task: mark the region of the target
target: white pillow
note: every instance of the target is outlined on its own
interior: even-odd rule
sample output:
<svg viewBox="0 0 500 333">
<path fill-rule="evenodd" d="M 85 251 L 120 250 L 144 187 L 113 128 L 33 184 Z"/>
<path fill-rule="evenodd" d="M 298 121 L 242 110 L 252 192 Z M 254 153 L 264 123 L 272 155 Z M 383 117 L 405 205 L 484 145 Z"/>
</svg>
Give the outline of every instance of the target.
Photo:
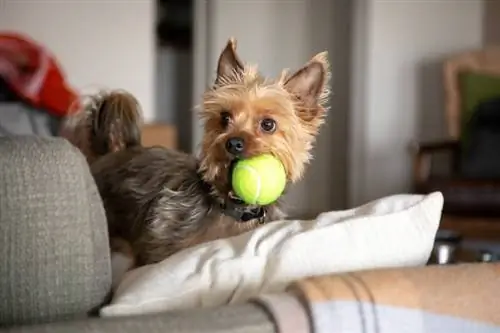
<svg viewBox="0 0 500 333">
<path fill-rule="evenodd" d="M 443 202 L 442 194 L 437 192 L 426 196 L 416 195 L 399 195 L 383 198 L 351 210 L 325 213 L 310 221 L 280 221 L 267 224 L 253 231 L 231 238 L 210 242 L 182 251 L 160 263 L 139 268 L 128 273 L 121 282 L 110 304 L 101 310 L 101 316 L 131 315 L 182 309 L 215 306 L 244 301 L 259 294 L 282 291 L 291 282 L 305 277 L 340 272 L 387 267 L 424 265 L 429 258 L 440 219 Z"/>
</svg>

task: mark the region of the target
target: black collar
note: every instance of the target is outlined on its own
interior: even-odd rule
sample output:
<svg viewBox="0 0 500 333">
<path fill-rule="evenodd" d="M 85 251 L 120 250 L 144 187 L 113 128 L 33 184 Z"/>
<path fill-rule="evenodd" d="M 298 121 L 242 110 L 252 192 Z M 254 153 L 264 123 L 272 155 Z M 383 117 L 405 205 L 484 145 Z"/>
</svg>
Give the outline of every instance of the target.
<svg viewBox="0 0 500 333">
<path fill-rule="evenodd" d="M 265 214 L 265 210 L 262 206 L 253 207 L 255 206 L 250 206 L 228 199 L 225 203 L 221 204 L 221 208 L 222 208 L 225 215 L 232 217 L 237 221 L 241 222 L 245 222 L 256 219 L 260 223 L 264 223 Z"/>
<path fill-rule="evenodd" d="M 228 198 L 225 202 L 221 203 L 220 206 L 224 214 L 233 218 L 239 222 L 245 222 L 256 219 L 263 224 L 266 213 L 265 208 L 261 206 L 251 206 L 247 205 L 240 200 Z M 199 173 L 201 185 L 210 196 L 215 199 L 212 195 L 213 191 L 213 187 L 209 184 L 204 181 L 201 173 Z M 197 168 L 199 171 L 199 166 Z"/>
</svg>

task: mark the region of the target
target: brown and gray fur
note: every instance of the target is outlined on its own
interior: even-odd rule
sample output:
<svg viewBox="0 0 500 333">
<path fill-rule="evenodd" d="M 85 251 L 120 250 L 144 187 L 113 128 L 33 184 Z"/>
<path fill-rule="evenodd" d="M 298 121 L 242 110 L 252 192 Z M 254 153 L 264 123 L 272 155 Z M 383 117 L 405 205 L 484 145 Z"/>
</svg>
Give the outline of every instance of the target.
<svg viewBox="0 0 500 333">
<path fill-rule="evenodd" d="M 280 159 L 285 167 L 289 183 L 295 182 L 303 175 L 305 166 L 311 159 L 310 151 L 326 112 L 325 104 L 328 94 L 329 70 L 325 52 L 313 57 L 307 64 L 292 75 L 285 73 L 273 80 L 262 77 L 254 67 L 243 64 L 237 55 L 235 40 L 230 40 L 220 55 L 217 70 L 217 78 L 213 87 L 204 94 L 200 112 L 205 125 L 200 157 L 160 147 L 147 148 L 140 145 L 141 111 L 136 98 L 125 92 L 109 92 L 94 96 L 83 106 L 82 111 L 68 119 L 65 135 L 86 154 L 106 209 L 112 248 L 134 258 L 136 266 L 158 262 L 185 248 L 208 241 L 233 236 L 255 228 L 259 223 L 284 218 L 280 202 L 264 207 L 265 220 L 236 221 L 220 207 L 229 202 L 234 202 L 229 178 L 231 163 L 237 158 L 243 158 L 263 153 L 271 153 Z M 237 154 L 229 152 L 228 141 L 236 137 L 245 145 Z"/>
</svg>

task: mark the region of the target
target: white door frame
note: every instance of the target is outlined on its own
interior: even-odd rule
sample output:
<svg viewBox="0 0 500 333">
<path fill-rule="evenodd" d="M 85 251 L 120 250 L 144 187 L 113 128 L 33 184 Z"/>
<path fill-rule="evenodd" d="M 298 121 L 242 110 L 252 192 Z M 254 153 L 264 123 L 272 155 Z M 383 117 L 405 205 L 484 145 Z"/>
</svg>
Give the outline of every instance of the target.
<svg viewBox="0 0 500 333">
<path fill-rule="evenodd" d="M 210 50 L 209 51 L 210 39 L 210 1 L 202 0 L 194 0 L 193 35 L 193 77 L 192 98 L 193 102 L 192 105 L 197 106 L 193 108 L 192 127 L 192 151 L 197 155 L 202 135 L 202 130 L 201 123 L 197 114 L 197 108 L 201 101 L 201 97 L 206 89 L 211 76 L 209 72 Z"/>
<path fill-rule="evenodd" d="M 366 91 L 367 77 L 369 75 L 368 52 L 370 45 L 370 30 L 372 6 L 372 1 L 362 0 L 354 0 L 352 14 L 352 32 L 351 67 L 350 71 L 351 75 L 351 88 L 350 105 L 351 107 L 348 122 L 348 172 L 347 201 L 348 207 L 353 207 L 364 203 L 364 198 L 366 175 L 366 136 L 366 129 L 365 125 L 366 121 L 366 110 L 368 103 Z"/>
</svg>

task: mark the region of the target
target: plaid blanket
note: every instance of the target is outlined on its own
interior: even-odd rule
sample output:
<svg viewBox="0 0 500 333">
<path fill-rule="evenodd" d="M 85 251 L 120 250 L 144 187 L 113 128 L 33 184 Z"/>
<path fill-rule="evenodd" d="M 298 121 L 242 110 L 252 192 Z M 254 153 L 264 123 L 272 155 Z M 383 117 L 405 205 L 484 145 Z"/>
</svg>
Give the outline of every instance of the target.
<svg viewBox="0 0 500 333">
<path fill-rule="evenodd" d="M 443 333 L 447 332 L 458 333 L 472 332 L 477 333 L 487 333 L 500 332 L 500 311 L 498 305 L 500 301 L 500 264 L 465 264 L 450 266 L 431 266 L 414 268 L 377 270 L 311 278 L 300 281 L 290 286 L 288 295 L 273 295 L 261 297 L 256 301 L 265 306 L 274 317 L 280 332 L 351 333 Z"/>
</svg>

